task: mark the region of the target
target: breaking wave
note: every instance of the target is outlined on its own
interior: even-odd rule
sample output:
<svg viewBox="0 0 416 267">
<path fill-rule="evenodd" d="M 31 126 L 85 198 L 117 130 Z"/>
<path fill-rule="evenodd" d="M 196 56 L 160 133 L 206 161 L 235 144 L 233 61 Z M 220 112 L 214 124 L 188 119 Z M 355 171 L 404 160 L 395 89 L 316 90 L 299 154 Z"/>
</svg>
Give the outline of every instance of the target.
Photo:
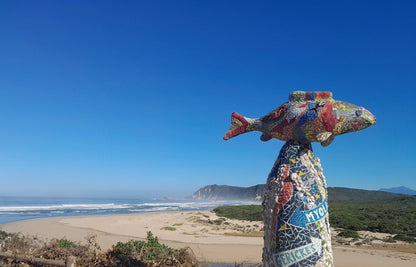
<svg viewBox="0 0 416 267">
<path fill-rule="evenodd" d="M 174 201 L 158 200 L 145 201 L 133 200 L 124 200 L 120 199 L 116 200 L 72 199 L 25 198 L 0 198 L 0 223 L 4 223 L 21 220 L 52 217 L 93 215 L 116 214 L 141 213 L 152 212 L 180 211 L 203 210 L 211 209 L 223 205 L 234 205 L 259 204 L 259 202 L 245 201 L 194 201 L 178 200 Z"/>
</svg>

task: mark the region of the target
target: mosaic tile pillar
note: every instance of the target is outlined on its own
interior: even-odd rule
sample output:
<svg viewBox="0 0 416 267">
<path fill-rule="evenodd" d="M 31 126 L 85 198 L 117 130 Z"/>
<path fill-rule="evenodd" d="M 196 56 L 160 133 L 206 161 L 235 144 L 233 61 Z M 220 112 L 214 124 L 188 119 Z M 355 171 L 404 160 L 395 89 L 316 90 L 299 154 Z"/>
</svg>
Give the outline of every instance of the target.
<svg viewBox="0 0 416 267">
<path fill-rule="evenodd" d="M 314 266 L 334 266 L 333 261 L 329 223 L 328 219 L 327 188 L 319 158 L 315 157 L 310 143 L 300 144 L 295 141 L 288 141 L 282 148 L 278 157 L 269 175 L 263 202 L 264 230 L 263 266 L 291 266 L 295 267 Z"/>
</svg>

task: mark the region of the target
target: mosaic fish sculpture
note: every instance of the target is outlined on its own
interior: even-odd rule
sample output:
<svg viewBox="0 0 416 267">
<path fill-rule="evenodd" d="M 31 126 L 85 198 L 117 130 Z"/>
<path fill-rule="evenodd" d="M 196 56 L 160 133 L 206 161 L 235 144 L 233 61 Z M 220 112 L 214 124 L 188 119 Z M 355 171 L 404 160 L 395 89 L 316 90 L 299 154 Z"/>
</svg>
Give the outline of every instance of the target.
<svg viewBox="0 0 416 267">
<path fill-rule="evenodd" d="M 289 96 L 289 101 L 285 103 L 275 110 L 265 116 L 255 119 L 247 118 L 235 112 L 232 115 L 231 127 L 224 137 L 225 141 L 240 134 L 252 131 L 259 131 L 263 133 L 260 138 L 263 142 L 274 138 L 285 141 L 292 140 L 298 141 L 302 143 L 320 142 L 322 146 L 328 146 L 338 134 L 339 135 L 364 129 L 376 123 L 376 118 L 366 109 L 346 102 L 334 100 L 331 92 L 312 92 L 294 91 Z"/>
<path fill-rule="evenodd" d="M 313 154 L 311 142 L 320 142 L 323 147 L 329 145 L 337 135 L 361 130 L 375 124 L 376 120 L 375 116 L 365 109 L 345 102 L 333 100 L 331 92 L 307 92 L 297 91 L 290 94 L 289 101 L 264 117 L 256 119 L 245 118 L 237 113 L 233 112 L 231 127 L 224 137 L 225 141 L 242 133 L 256 130 L 262 132 L 261 141 L 267 141 L 273 138 L 286 141 L 269 175 L 263 199 L 264 235 L 263 266 L 289 266 L 294 267 L 315 266 L 334 266 L 332 253 L 330 229 L 328 218 L 327 193 L 326 181 L 319 159 Z"/>
</svg>

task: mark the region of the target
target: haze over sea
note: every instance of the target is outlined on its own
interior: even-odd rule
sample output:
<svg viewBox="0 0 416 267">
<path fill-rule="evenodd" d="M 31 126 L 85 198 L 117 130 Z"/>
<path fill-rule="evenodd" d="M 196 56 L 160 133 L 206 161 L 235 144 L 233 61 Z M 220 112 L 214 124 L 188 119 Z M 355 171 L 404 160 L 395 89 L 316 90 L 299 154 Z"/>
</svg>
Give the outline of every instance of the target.
<svg viewBox="0 0 416 267">
<path fill-rule="evenodd" d="M 56 217 L 119 214 L 178 211 L 206 210 L 214 208 L 220 205 L 229 205 L 258 204 L 258 202 L 242 201 L 202 201 L 180 200 L 150 199 L 94 198 L 63 198 L 41 197 L 0 197 L 0 223 L 5 223 L 22 220 Z"/>
</svg>

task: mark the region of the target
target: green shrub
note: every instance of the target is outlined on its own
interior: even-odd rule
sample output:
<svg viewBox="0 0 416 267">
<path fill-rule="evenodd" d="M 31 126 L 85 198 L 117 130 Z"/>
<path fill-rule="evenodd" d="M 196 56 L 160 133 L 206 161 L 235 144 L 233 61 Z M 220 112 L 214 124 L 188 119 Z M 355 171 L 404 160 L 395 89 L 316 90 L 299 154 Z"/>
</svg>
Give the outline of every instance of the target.
<svg viewBox="0 0 416 267">
<path fill-rule="evenodd" d="M 330 224 L 332 227 L 356 230 L 357 231 L 363 231 L 380 232 L 394 234 L 404 234 L 410 236 L 414 236 L 416 232 L 416 216 L 414 216 L 414 212 L 416 209 L 416 197 L 407 197 L 405 198 L 390 199 L 381 205 L 378 201 L 371 202 L 373 201 L 340 204 L 342 203 L 329 204 L 329 216 Z"/>
<path fill-rule="evenodd" d="M 119 242 L 115 245 L 113 245 L 110 255 L 114 257 L 119 259 L 123 264 L 134 264 L 140 260 L 161 260 L 174 254 L 177 250 L 170 248 L 165 245 L 159 243 L 157 237 L 153 236 L 152 232 L 148 231 L 147 234 L 147 241 L 136 241 L 132 240 L 125 243 Z"/>
<path fill-rule="evenodd" d="M 176 231 L 176 228 L 175 227 L 167 226 L 166 227 L 162 227 L 161 230 L 174 231 Z"/>
<path fill-rule="evenodd" d="M 392 237 L 386 237 L 382 239 L 383 242 L 392 243 L 396 243 L 396 239 L 395 241 Z"/>
<path fill-rule="evenodd" d="M 221 225 L 224 221 L 225 219 L 223 218 L 221 218 L 219 219 L 211 221 L 209 218 L 207 222 L 210 224 Z"/>
<path fill-rule="evenodd" d="M 4 239 L 13 235 L 15 235 L 1 230 L 0 230 L 0 241 L 4 240 Z"/>
<path fill-rule="evenodd" d="M 58 239 L 60 240 L 56 240 L 56 245 L 57 247 L 67 249 L 72 248 L 76 248 L 80 247 L 80 245 L 66 239 Z"/>
<path fill-rule="evenodd" d="M 338 236 L 343 237 L 358 239 L 360 238 L 360 237 L 359 233 L 354 230 L 350 229 L 345 229 L 341 231 L 338 235 Z"/>
<path fill-rule="evenodd" d="M 235 219 L 253 221 L 261 221 L 263 220 L 262 215 L 262 206 L 260 205 L 242 205 L 238 206 L 222 206 L 218 207 L 213 210 L 216 214 L 217 216 L 221 217 L 225 217 L 231 219 Z"/>
<path fill-rule="evenodd" d="M 416 241 L 414 236 L 408 235 L 401 233 L 402 234 L 398 234 L 393 237 L 394 240 L 409 242 L 413 242 L 412 243 Z"/>
</svg>

